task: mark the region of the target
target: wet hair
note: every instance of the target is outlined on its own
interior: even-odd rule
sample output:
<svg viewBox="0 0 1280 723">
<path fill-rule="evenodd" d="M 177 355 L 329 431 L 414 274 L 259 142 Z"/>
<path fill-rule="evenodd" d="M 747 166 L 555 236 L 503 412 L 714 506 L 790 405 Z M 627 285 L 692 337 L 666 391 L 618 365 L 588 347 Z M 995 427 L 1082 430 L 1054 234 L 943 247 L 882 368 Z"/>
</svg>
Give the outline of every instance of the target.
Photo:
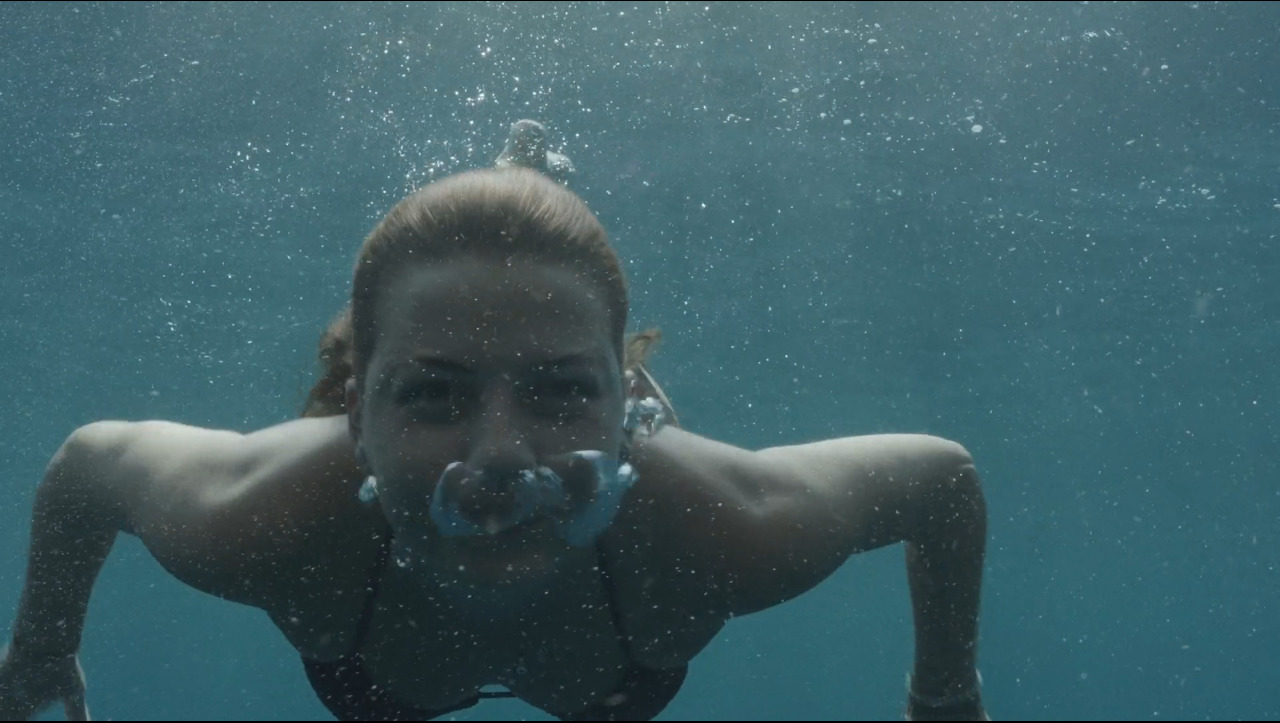
<svg viewBox="0 0 1280 723">
<path fill-rule="evenodd" d="M 516 259 L 568 266 L 585 273 L 600 289 L 610 318 L 611 335 L 626 370 L 640 363 L 659 338 L 656 329 L 642 332 L 623 342 L 628 310 L 627 284 L 603 226 L 580 198 L 567 189 L 534 170 L 514 169 L 478 170 L 452 176 L 422 188 L 396 204 L 367 236 L 357 258 L 350 305 L 332 321 L 320 340 L 321 376 L 309 394 L 303 416 L 322 416 L 345 413 L 344 387 L 348 378 L 363 379 L 377 339 L 376 311 L 380 294 L 395 273 L 409 264 L 440 263 L 464 257 L 476 257 L 504 264 Z"/>
<path fill-rule="evenodd" d="M 347 410 L 345 392 L 346 381 L 353 376 L 354 361 L 352 351 L 351 308 L 349 304 L 329 325 L 322 335 L 319 344 L 320 377 L 312 386 L 301 415 L 305 417 L 320 417 L 344 414 Z"/>
</svg>

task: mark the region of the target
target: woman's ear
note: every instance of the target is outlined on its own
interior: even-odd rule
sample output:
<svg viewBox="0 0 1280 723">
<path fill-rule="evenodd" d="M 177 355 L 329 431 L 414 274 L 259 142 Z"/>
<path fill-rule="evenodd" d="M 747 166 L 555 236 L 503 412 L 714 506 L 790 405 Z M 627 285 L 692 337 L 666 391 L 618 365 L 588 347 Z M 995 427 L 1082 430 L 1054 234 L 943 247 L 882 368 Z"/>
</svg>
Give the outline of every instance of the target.
<svg viewBox="0 0 1280 723">
<path fill-rule="evenodd" d="M 344 392 L 348 421 L 349 433 L 354 443 L 355 460 L 359 469 L 367 474 L 371 474 L 368 463 L 367 456 L 362 443 L 362 431 L 361 426 L 362 402 L 358 384 L 356 378 L 352 377 L 346 381 Z"/>
</svg>

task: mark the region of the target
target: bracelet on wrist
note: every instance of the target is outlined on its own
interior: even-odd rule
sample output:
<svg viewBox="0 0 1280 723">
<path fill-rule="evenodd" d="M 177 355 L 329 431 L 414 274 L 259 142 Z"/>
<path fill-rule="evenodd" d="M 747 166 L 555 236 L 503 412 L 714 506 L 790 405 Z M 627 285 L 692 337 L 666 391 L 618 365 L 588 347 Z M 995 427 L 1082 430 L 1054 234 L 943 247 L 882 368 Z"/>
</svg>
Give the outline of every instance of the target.
<svg viewBox="0 0 1280 723">
<path fill-rule="evenodd" d="M 935 710 L 980 704 L 981 698 L 981 692 L 982 680 L 980 672 L 975 671 L 975 680 L 972 685 L 964 689 L 944 695 L 925 695 L 917 692 L 914 685 L 914 680 L 911 674 L 907 674 L 907 690 L 909 703 L 912 707 Z"/>
</svg>

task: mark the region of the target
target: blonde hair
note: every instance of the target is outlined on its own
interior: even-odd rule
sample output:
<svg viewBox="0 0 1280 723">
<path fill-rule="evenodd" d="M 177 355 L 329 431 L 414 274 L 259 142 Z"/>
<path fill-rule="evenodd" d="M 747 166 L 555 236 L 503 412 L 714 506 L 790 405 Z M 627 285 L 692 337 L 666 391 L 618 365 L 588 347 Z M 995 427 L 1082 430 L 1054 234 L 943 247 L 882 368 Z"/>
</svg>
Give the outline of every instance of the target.
<svg viewBox="0 0 1280 723">
<path fill-rule="evenodd" d="M 503 263 L 521 257 L 533 262 L 569 265 L 586 273 L 601 289 L 610 316 L 612 339 L 626 370 L 642 362 L 659 338 L 657 330 L 644 331 L 623 341 L 629 306 L 626 280 L 603 226 L 578 196 L 540 173 L 523 168 L 475 170 L 446 178 L 418 190 L 395 205 L 364 240 L 356 264 L 350 305 L 332 321 L 319 343 L 322 374 L 309 395 L 303 416 L 321 416 L 345 412 L 343 387 L 350 376 L 362 380 L 377 339 L 376 304 L 391 275 L 409 264 L 438 263 L 465 256 L 477 256 Z"/>
</svg>

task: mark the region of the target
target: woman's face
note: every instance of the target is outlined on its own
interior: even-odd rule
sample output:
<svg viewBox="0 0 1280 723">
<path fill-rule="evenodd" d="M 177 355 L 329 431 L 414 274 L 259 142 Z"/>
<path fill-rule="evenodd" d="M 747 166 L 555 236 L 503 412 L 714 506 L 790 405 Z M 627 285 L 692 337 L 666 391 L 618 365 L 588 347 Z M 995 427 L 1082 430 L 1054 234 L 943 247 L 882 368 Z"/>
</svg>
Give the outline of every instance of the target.
<svg viewBox="0 0 1280 723">
<path fill-rule="evenodd" d="M 506 479 L 575 450 L 601 450 L 616 455 L 622 442 L 622 376 L 603 293 L 592 279 L 563 266 L 518 261 L 514 266 L 481 259 L 462 259 L 441 263 L 406 267 L 393 273 L 375 308 L 378 333 L 364 383 L 352 407 L 353 430 L 367 465 L 378 480 L 379 499 L 399 544 L 414 545 L 430 559 L 483 574 L 487 568 L 507 572 L 544 570 L 563 547 L 545 520 L 534 520 L 494 534 L 444 537 L 426 521 L 435 486 L 446 466 L 458 461 L 492 479 Z M 486 497 L 475 503 L 483 513 Z"/>
</svg>

